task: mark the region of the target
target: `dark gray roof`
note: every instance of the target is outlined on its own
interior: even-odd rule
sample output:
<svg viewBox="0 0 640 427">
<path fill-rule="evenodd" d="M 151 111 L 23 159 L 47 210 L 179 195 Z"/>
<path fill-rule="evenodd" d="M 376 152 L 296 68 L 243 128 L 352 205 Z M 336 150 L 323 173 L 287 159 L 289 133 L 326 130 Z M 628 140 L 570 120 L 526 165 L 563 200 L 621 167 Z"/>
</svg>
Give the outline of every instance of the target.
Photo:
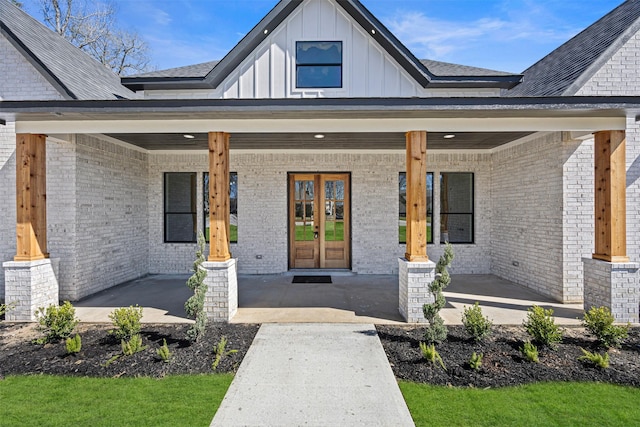
<svg viewBox="0 0 640 427">
<path fill-rule="evenodd" d="M 439 76 L 466 76 L 471 77 L 476 76 L 510 76 L 514 74 L 505 72 L 469 66 L 438 61 L 426 59 L 421 59 L 420 62 L 433 74 Z"/>
<path fill-rule="evenodd" d="M 438 69 L 442 74 L 433 71 L 417 58 L 372 14 L 357 0 L 336 0 L 339 5 L 373 38 L 419 83 L 424 87 L 435 88 L 449 88 L 468 87 L 511 88 L 521 80 L 521 76 L 507 73 L 502 73 L 449 64 L 433 62 L 434 67 Z M 201 75 L 207 63 L 196 66 L 158 72 L 123 78 L 122 83 L 133 90 L 166 89 L 208 89 L 215 88 L 279 25 L 301 4 L 304 0 L 281 0 L 221 61 L 213 66 L 205 76 Z"/>
<path fill-rule="evenodd" d="M 0 33 L 9 40 L 42 75 L 67 99 L 92 100 L 126 98 L 136 98 L 136 94 L 121 85 L 119 76 L 96 61 L 82 51 L 6 0 L 0 0 Z"/>
<path fill-rule="evenodd" d="M 130 78 L 204 78 L 220 61 L 216 60 L 192 65 L 144 73 L 128 76 Z"/>
<path fill-rule="evenodd" d="M 507 96 L 572 96 L 605 64 L 622 45 L 640 29 L 640 0 L 628 0 L 546 56 L 535 64 L 524 71 L 524 78 L 521 84 L 506 92 Z"/>
</svg>

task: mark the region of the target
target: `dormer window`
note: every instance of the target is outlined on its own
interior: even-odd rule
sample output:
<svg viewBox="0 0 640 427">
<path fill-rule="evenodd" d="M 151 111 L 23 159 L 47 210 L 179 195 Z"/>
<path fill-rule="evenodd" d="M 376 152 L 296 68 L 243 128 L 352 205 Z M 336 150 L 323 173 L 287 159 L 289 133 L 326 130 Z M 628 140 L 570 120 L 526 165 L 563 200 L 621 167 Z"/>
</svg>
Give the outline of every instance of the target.
<svg viewBox="0 0 640 427">
<path fill-rule="evenodd" d="M 300 41 L 296 43 L 296 88 L 342 88 L 342 42 L 338 41 Z"/>
</svg>

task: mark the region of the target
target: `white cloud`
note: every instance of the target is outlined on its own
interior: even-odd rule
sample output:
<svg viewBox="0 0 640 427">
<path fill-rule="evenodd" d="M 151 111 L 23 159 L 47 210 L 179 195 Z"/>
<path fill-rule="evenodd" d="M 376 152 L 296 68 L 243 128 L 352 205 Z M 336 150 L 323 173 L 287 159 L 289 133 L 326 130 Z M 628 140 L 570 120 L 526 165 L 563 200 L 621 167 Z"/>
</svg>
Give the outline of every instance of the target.
<svg viewBox="0 0 640 427">
<path fill-rule="evenodd" d="M 554 42 L 567 40 L 576 30 L 572 30 L 537 27 L 527 20 L 516 21 L 487 17 L 469 21 L 460 21 L 437 19 L 428 16 L 421 12 L 398 12 L 390 18 L 385 21 L 390 30 L 418 56 L 431 59 L 446 59 L 457 52 L 475 48 L 478 44 L 489 43 L 507 43 L 515 41 L 540 43 L 549 41 Z"/>
</svg>

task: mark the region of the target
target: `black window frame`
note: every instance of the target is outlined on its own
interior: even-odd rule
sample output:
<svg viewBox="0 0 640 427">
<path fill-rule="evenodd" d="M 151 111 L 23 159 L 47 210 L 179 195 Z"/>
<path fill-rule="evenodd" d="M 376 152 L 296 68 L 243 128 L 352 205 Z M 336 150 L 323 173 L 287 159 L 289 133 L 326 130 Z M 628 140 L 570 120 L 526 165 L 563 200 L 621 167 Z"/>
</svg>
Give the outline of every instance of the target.
<svg viewBox="0 0 640 427">
<path fill-rule="evenodd" d="M 300 40 L 295 43 L 296 58 L 295 62 L 296 66 L 296 73 L 295 77 L 296 89 L 342 89 L 344 78 L 343 74 L 344 68 L 344 59 L 343 42 L 340 40 Z M 340 45 L 340 63 L 305 62 L 301 63 L 298 57 L 298 46 L 302 43 L 336 43 Z M 340 67 L 340 78 L 339 85 L 335 86 L 324 86 L 300 85 L 299 73 L 299 69 L 307 67 Z"/>
<path fill-rule="evenodd" d="M 202 208 L 203 218 L 203 234 L 205 237 L 206 244 L 210 242 L 210 240 L 207 236 L 206 231 L 206 221 L 208 214 L 206 210 L 208 199 L 208 183 L 205 182 L 205 177 L 208 177 L 209 172 L 203 172 L 202 180 L 203 184 L 202 195 L 203 193 L 203 204 Z M 233 181 L 233 177 L 235 177 L 236 189 L 235 206 L 236 214 L 237 216 L 238 188 L 238 172 L 229 172 L 229 184 L 230 186 L 229 191 L 231 196 L 231 185 Z M 229 243 L 238 243 L 237 232 L 236 233 L 236 239 L 232 240 L 230 235 L 229 238 Z M 231 215 L 233 212 L 233 205 L 231 202 L 232 199 L 230 195 L 230 201 L 229 205 L 230 213 Z"/>
<path fill-rule="evenodd" d="M 426 172 L 427 182 L 430 175 L 431 177 L 432 186 L 431 191 L 431 197 L 429 197 L 429 192 L 428 185 L 426 186 L 427 196 L 427 219 L 430 215 L 431 221 L 427 223 L 427 227 L 431 226 L 431 236 L 427 240 L 427 244 L 434 244 L 434 236 L 435 232 L 434 227 L 434 191 L 433 187 L 434 179 L 434 172 Z M 398 177 L 398 185 L 400 185 L 400 178 L 403 174 L 405 177 L 405 187 L 406 185 L 406 172 L 399 172 Z M 398 205 L 398 218 L 400 215 L 400 188 L 398 187 L 399 192 Z M 405 235 L 405 241 L 400 240 L 400 236 L 398 235 L 399 244 L 406 244 L 406 233 Z M 405 202 L 405 219 L 406 217 L 406 200 Z"/>
<path fill-rule="evenodd" d="M 184 244 L 191 244 L 197 242 L 197 172 L 165 172 L 163 175 L 163 243 Z M 191 175 L 191 202 L 192 210 L 189 212 L 176 212 L 167 210 L 167 191 L 168 177 L 171 175 Z M 192 240 L 168 240 L 167 235 L 167 228 L 169 223 L 167 219 L 169 215 L 191 215 L 193 223 L 193 235 Z"/>
<path fill-rule="evenodd" d="M 443 215 L 469 215 L 471 219 L 470 221 L 471 231 L 471 241 L 464 241 L 448 242 L 453 245 L 462 244 L 475 244 L 475 172 L 440 172 L 440 204 L 439 206 L 440 210 L 439 214 L 440 218 L 440 244 L 444 244 L 447 243 L 443 240 L 442 225 L 442 219 Z M 442 189 L 443 183 L 443 174 L 454 175 L 471 175 L 471 212 L 465 212 L 451 211 L 443 212 L 443 193 Z"/>
</svg>

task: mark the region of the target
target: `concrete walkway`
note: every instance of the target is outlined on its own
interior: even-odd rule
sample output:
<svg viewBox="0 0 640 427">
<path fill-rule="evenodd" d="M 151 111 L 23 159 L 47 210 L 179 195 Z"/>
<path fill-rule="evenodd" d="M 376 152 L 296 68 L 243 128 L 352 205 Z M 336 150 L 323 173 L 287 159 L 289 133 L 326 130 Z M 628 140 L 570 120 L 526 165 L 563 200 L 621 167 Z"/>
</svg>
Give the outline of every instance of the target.
<svg viewBox="0 0 640 427">
<path fill-rule="evenodd" d="M 380 426 L 414 426 L 413 422 L 372 324 L 299 324 L 263 324 L 246 355 L 223 401 L 212 422 L 211 426 L 350 426 L 357 425 Z"/>
</svg>

